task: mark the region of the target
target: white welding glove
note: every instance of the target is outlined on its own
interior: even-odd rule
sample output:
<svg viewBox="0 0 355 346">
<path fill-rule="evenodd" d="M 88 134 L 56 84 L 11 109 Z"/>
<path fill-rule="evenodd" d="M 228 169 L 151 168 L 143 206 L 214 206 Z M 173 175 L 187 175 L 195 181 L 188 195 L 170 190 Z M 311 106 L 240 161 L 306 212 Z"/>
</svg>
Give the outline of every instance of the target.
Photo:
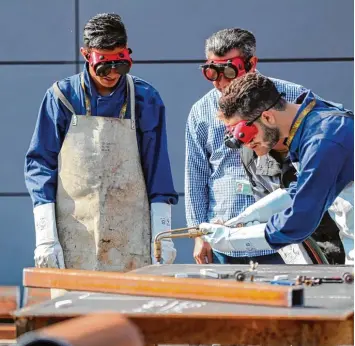
<svg viewBox="0 0 355 346">
<path fill-rule="evenodd" d="M 206 224 L 204 223 L 199 226 L 200 229 L 208 231 L 213 233 L 201 237 L 206 241 L 209 242 L 214 249 L 221 252 L 240 251 L 244 251 L 248 252 L 260 250 L 272 250 L 265 238 L 265 233 L 266 223 L 263 223 L 246 227 L 235 228 L 231 228 L 214 224 Z M 302 244 L 289 244 L 278 250 L 278 252 L 286 264 L 313 264 Z"/>
<path fill-rule="evenodd" d="M 350 182 L 341 192 L 334 201 L 328 210 L 329 214 L 336 223 L 339 229 L 339 234 L 343 244 L 346 256 L 345 261 L 345 265 L 354 265 L 354 183 Z"/>
<path fill-rule="evenodd" d="M 62 248 L 59 242 L 57 231 L 55 213 L 55 203 L 49 203 L 37 206 L 33 210 L 34 214 L 36 237 L 36 248 L 34 253 L 35 265 L 36 267 L 45 268 L 58 268 L 63 269 L 65 268 L 64 259 Z"/>
<path fill-rule="evenodd" d="M 152 263 L 155 264 L 157 263 L 154 255 L 154 240 L 156 235 L 161 232 L 171 230 L 171 205 L 164 203 L 151 203 L 151 229 L 152 233 L 151 254 Z M 174 242 L 170 239 L 164 239 L 161 241 L 162 255 L 162 263 L 167 264 L 172 264 L 176 257 L 176 250 L 174 247 Z"/>
<path fill-rule="evenodd" d="M 225 225 L 231 227 L 235 227 L 239 224 L 244 227 L 247 223 L 257 221 L 261 223 L 267 222 L 273 215 L 283 211 L 292 206 L 292 199 L 286 190 L 279 188 L 263 198 L 259 200 L 247 208 L 246 208 L 244 212 L 226 222 Z"/>
<path fill-rule="evenodd" d="M 211 233 L 201 237 L 207 242 L 209 242 L 212 248 L 220 252 L 243 251 L 272 250 L 265 238 L 265 229 L 266 225 L 265 223 L 254 225 L 247 227 L 232 228 L 216 224 L 203 223 L 199 225 L 199 229 L 210 232 Z"/>
</svg>

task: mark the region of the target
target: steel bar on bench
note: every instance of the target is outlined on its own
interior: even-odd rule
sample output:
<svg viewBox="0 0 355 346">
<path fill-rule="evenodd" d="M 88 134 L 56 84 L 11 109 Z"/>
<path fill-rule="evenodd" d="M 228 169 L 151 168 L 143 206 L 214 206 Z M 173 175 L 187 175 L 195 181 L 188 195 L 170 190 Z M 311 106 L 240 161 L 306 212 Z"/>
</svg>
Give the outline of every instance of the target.
<svg viewBox="0 0 355 346">
<path fill-rule="evenodd" d="M 221 302 L 285 307 L 302 306 L 304 294 L 303 287 L 299 286 L 282 287 L 267 284 L 216 280 L 206 280 L 187 278 L 178 278 L 130 273 L 105 272 L 65 269 L 25 268 L 23 274 L 23 286 L 28 287 L 35 287 L 60 289 L 133 295 L 161 297 Z"/>
</svg>

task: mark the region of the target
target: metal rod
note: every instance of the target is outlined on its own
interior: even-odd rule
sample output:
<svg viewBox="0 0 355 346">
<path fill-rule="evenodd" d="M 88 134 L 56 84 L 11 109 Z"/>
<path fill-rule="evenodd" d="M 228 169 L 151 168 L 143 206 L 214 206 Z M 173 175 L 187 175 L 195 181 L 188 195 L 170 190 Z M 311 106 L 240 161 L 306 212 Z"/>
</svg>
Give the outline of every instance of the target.
<svg viewBox="0 0 355 346">
<path fill-rule="evenodd" d="M 145 275 L 141 275 L 133 273 L 104 272 L 81 270 L 66 269 L 24 268 L 23 285 L 29 287 L 53 288 L 80 291 L 112 293 L 142 296 L 164 297 L 178 299 L 186 299 L 208 301 L 217 301 L 222 302 L 274 306 L 282 306 L 286 307 L 303 305 L 303 287 L 299 286 L 285 287 L 259 283 L 240 282 L 219 280 L 205 280 L 189 278 L 181 278 L 177 279 L 165 276 Z"/>
<path fill-rule="evenodd" d="M 171 233 L 179 232 L 189 230 L 195 229 L 199 229 L 199 226 L 196 226 L 192 227 L 188 227 L 176 229 L 170 230 Z"/>
<path fill-rule="evenodd" d="M 155 236 L 155 240 L 160 237 L 160 236 L 164 234 L 168 234 L 177 233 L 190 230 L 195 229 L 197 230 L 198 228 L 198 226 L 194 226 L 196 227 L 190 227 L 175 229 L 170 230 L 161 232 L 159 233 Z"/>
<path fill-rule="evenodd" d="M 171 239 L 180 238 L 193 238 L 193 236 L 189 234 L 176 234 L 169 236 L 170 235 L 163 236 L 159 238 L 159 240 L 168 239 L 173 238 Z"/>
</svg>

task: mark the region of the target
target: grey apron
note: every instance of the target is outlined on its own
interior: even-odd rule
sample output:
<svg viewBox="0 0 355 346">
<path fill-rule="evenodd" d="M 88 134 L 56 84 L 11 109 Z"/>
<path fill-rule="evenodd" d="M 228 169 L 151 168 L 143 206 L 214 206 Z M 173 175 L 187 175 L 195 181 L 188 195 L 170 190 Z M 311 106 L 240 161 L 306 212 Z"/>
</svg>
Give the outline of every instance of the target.
<svg viewBox="0 0 355 346">
<path fill-rule="evenodd" d="M 81 83 L 84 90 L 87 115 L 77 115 L 71 105 L 59 89 L 56 82 L 53 86 L 55 94 L 69 110 L 73 114 L 70 126 L 59 155 L 58 168 L 58 184 L 56 202 L 56 215 L 59 240 L 63 250 L 66 268 L 106 271 L 128 271 L 151 264 L 150 250 L 151 238 L 150 213 L 144 177 L 142 171 L 136 135 L 135 118 L 135 95 L 132 77 L 127 74 L 127 99 L 130 95 L 131 119 L 124 119 L 127 101 L 122 108 L 119 118 L 91 116 L 90 103 L 86 92 L 82 74 Z"/>
</svg>

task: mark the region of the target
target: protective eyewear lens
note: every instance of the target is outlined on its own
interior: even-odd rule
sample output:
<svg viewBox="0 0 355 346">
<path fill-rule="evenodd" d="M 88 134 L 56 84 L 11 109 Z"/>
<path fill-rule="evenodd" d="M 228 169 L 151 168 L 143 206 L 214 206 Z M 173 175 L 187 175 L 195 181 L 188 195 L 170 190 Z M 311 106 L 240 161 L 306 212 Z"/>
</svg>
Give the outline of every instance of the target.
<svg viewBox="0 0 355 346">
<path fill-rule="evenodd" d="M 237 69 L 235 68 L 229 67 L 231 66 L 227 66 L 223 68 L 223 73 L 225 77 L 225 78 L 230 79 L 235 79 L 237 77 L 238 73 Z"/>
<path fill-rule="evenodd" d="M 238 75 L 238 71 L 236 67 L 232 66 L 229 64 L 221 65 L 217 65 L 211 64 L 209 65 L 204 67 L 203 72 L 206 78 L 207 79 L 211 81 L 216 81 L 223 72 L 224 77 L 228 79 L 235 79 Z"/>
<path fill-rule="evenodd" d="M 219 73 L 216 68 L 210 67 L 208 67 L 204 69 L 204 74 L 207 79 L 211 81 L 214 81 L 218 79 Z"/>
<path fill-rule="evenodd" d="M 224 142 L 227 147 L 231 149 L 240 149 L 243 144 L 240 140 L 236 139 L 232 133 L 230 131 L 226 130 L 224 138 Z"/>
<path fill-rule="evenodd" d="M 129 63 L 124 61 L 119 61 L 121 62 L 105 63 L 99 64 L 96 68 L 96 75 L 100 77 L 104 77 L 108 76 L 111 72 L 112 69 L 116 70 L 117 74 L 124 75 L 128 73 L 130 69 L 130 67 Z"/>
</svg>

